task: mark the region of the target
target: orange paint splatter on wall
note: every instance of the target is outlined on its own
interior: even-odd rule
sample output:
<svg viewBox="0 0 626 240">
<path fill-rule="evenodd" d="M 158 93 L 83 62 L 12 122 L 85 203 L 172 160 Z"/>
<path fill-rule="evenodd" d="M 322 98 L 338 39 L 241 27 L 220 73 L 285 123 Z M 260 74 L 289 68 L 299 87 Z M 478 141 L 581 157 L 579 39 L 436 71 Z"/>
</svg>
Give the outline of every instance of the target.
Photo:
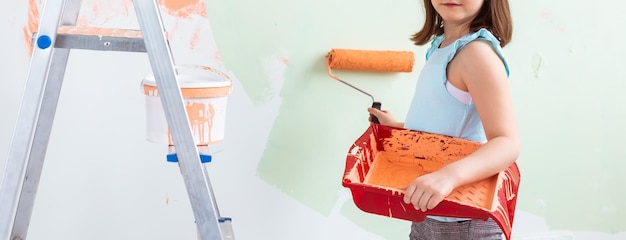
<svg viewBox="0 0 626 240">
<path fill-rule="evenodd" d="M 77 22 L 76 26 L 89 26 L 98 27 L 110 22 L 111 21 L 120 17 L 128 17 L 129 15 L 130 8 L 132 5 L 132 0 L 111 0 L 107 1 L 95 0 L 83 0 L 81 10 Z"/>
<path fill-rule="evenodd" d="M 182 18 L 188 18 L 194 15 L 198 15 L 202 17 L 208 17 L 204 1 L 200 0 L 159 0 L 158 2 L 162 7 L 166 8 L 168 12 L 172 15 Z"/>
<path fill-rule="evenodd" d="M 23 29 L 25 43 L 26 43 L 29 55 L 31 55 L 33 50 L 32 39 L 33 34 L 37 31 L 39 24 L 39 17 L 40 15 L 38 6 L 41 5 L 41 0 L 29 0 L 28 20 L 27 24 Z"/>
<path fill-rule="evenodd" d="M 114 0 L 110 1 L 92 0 L 84 0 L 82 4 L 80 13 L 77 20 L 76 25 L 80 26 L 99 27 L 109 23 L 121 17 L 128 17 L 131 7 L 133 4 L 133 0 Z M 204 18 L 208 18 L 204 1 L 200 0 L 159 0 L 158 3 L 167 13 L 179 19 L 190 18 L 193 16 L 199 16 Z M 23 36 L 30 55 L 33 50 L 32 39 L 33 34 L 37 31 L 39 25 L 40 11 L 43 0 L 29 0 L 28 23 L 23 28 Z M 202 27 L 198 27 L 190 38 L 190 49 L 195 49 L 200 39 Z M 170 28 L 170 33 L 176 30 L 178 22 L 176 22 L 174 27 Z"/>
<path fill-rule="evenodd" d="M 194 50 L 197 46 L 198 41 L 200 36 L 200 31 L 202 30 L 197 28 L 193 33 L 190 40 L 190 49 Z"/>
</svg>

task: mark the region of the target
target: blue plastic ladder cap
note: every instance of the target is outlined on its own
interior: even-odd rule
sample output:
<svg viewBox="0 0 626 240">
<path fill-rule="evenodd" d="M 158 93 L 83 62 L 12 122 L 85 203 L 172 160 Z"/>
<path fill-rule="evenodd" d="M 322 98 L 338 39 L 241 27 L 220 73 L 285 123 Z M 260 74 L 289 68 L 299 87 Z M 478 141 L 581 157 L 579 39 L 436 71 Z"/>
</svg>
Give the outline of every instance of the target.
<svg viewBox="0 0 626 240">
<path fill-rule="evenodd" d="M 50 37 L 46 35 L 41 35 L 43 36 L 39 36 L 37 40 L 37 46 L 41 49 L 45 49 L 51 46 L 52 42 L 51 38 Z"/>
<path fill-rule="evenodd" d="M 207 154 L 203 154 L 201 153 L 199 154 L 201 162 L 203 163 L 207 163 L 212 161 L 212 156 Z"/>
<path fill-rule="evenodd" d="M 178 162 L 178 160 L 176 154 L 167 154 L 167 161 L 170 162 Z"/>
<path fill-rule="evenodd" d="M 200 153 L 199 155 L 200 157 L 201 163 L 207 163 L 212 161 L 212 156 L 207 154 Z M 174 153 L 172 154 L 168 154 L 167 157 L 167 161 L 170 162 L 178 162 L 178 159 L 176 154 Z"/>
<path fill-rule="evenodd" d="M 232 218 L 228 217 L 223 217 L 225 218 L 221 218 L 220 217 L 219 222 L 222 223 L 226 221 L 228 221 L 232 222 Z"/>
</svg>

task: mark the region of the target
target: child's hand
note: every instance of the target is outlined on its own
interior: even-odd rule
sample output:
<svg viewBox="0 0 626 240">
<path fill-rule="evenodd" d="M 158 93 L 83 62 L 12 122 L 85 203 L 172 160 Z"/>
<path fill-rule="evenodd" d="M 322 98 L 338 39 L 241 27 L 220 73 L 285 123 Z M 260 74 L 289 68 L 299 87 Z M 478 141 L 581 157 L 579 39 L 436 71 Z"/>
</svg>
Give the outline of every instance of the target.
<svg viewBox="0 0 626 240">
<path fill-rule="evenodd" d="M 386 110 L 382 110 L 382 111 L 375 108 L 368 108 L 368 112 L 378 118 L 380 124 L 390 126 L 398 127 L 402 127 L 403 124 L 396 121 L 392 114 L 390 113 Z M 371 115 L 368 120 L 370 121 L 368 122 L 372 122 Z"/>
<path fill-rule="evenodd" d="M 434 208 L 447 196 L 451 193 L 454 188 L 455 184 L 451 177 L 444 172 L 440 171 L 437 171 L 432 173 L 421 176 L 412 181 L 405 189 L 404 203 L 408 204 L 411 203 L 416 210 L 426 211 Z"/>
</svg>

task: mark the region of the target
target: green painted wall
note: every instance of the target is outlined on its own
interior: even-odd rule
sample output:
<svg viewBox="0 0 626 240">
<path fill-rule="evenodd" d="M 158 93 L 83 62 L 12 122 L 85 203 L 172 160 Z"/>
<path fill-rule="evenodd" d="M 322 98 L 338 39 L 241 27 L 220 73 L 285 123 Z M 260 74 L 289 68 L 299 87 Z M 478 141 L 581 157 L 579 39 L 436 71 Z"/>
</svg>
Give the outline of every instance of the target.
<svg viewBox="0 0 626 240">
<path fill-rule="evenodd" d="M 622 200 L 626 198 L 626 192 L 623 188 L 626 178 L 622 171 L 626 166 L 626 153 L 621 150 L 626 129 L 622 126 L 626 119 L 626 96 L 622 93 L 626 87 L 626 77 L 619 59 L 626 53 L 626 47 L 617 40 L 626 35 L 626 28 L 612 28 L 609 24 L 625 23 L 626 17 L 618 9 L 624 7 L 624 3 L 619 1 L 609 1 L 602 4 L 574 4 L 564 1 L 527 1 L 513 3 L 516 23 L 515 42 L 507 49 L 513 65 L 512 84 L 523 140 L 523 151 L 520 161 L 524 175 L 519 208 L 545 217 L 550 227 L 557 229 L 588 230 L 614 233 L 626 231 L 626 208 Z"/>
<path fill-rule="evenodd" d="M 289 60 L 281 95 L 282 103 L 257 171 L 261 178 L 321 214 L 328 215 L 337 201 L 346 152 L 351 144 L 367 126 L 366 107 L 371 103 L 369 98 L 327 77 L 324 55 L 332 48 L 381 49 L 414 50 L 417 58 L 414 72 L 393 74 L 341 73 L 341 77 L 370 92 L 400 119 L 405 116 L 418 73 L 423 63 L 424 47 L 413 46 L 408 40 L 409 35 L 418 30 L 423 16 L 420 1 L 313 1 L 282 0 L 249 1 L 206 0 L 209 16 L 217 44 L 226 66 L 237 74 L 247 94 L 260 104 L 269 98 L 267 92 L 273 82 L 265 77 L 263 59 L 280 52 Z M 626 50 L 621 40 L 626 34 L 626 29 L 615 26 L 626 22 L 626 17 L 621 11 L 626 4 L 615 0 L 596 5 L 587 2 L 526 0 L 511 2 L 515 28 L 513 42 L 504 49 L 510 63 L 512 92 L 522 133 L 523 149 L 519 162 L 523 175 L 517 209 L 544 217 L 551 229 L 616 233 L 626 231 L 626 208 L 622 202 L 626 197 L 625 182 L 626 152 L 621 150 L 624 144 L 626 113 L 624 109 L 626 84 L 622 58 Z M 406 236 L 406 223 L 367 215 L 357 211 L 349 201 L 342 209 L 342 213 L 366 228 L 388 238 L 398 239 Z"/>
</svg>

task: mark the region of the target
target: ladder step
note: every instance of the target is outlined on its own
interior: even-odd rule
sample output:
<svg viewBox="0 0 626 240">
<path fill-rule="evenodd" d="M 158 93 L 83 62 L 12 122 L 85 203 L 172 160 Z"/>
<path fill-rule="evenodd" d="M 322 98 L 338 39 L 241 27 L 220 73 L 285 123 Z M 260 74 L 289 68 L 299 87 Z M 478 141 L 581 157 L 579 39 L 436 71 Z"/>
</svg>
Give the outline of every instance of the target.
<svg viewBox="0 0 626 240">
<path fill-rule="evenodd" d="M 59 26 L 57 32 L 57 37 L 55 45 L 56 48 L 81 49 L 104 51 L 115 51 L 138 52 L 146 52 L 146 49 L 143 37 L 142 32 L 138 30 L 120 29 L 70 26 Z"/>
</svg>

